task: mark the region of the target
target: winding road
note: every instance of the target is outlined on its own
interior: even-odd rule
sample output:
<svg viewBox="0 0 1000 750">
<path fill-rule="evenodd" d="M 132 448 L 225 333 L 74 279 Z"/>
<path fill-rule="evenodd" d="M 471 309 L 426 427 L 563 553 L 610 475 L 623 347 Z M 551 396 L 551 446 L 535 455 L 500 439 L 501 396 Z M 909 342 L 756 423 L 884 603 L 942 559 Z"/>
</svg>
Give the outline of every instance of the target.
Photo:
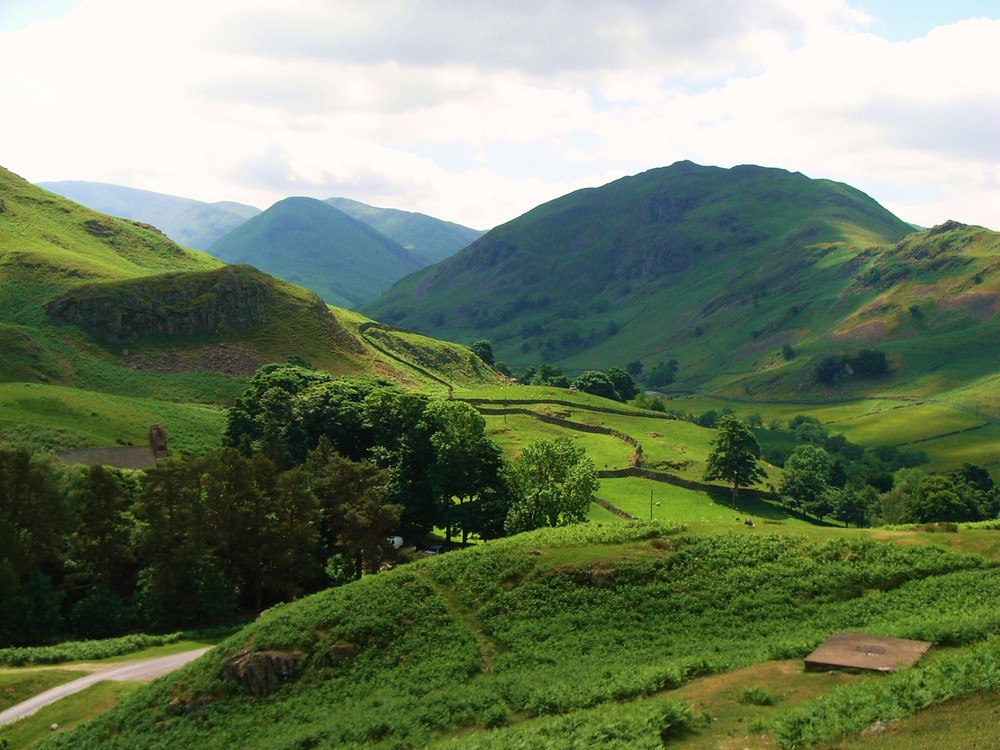
<svg viewBox="0 0 1000 750">
<path fill-rule="evenodd" d="M 113 667 L 99 670 L 86 676 L 53 688 L 0 712 L 0 725 L 8 724 L 18 719 L 31 715 L 41 708 L 103 680 L 122 681 L 146 681 L 177 669 L 205 653 L 210 647 L 206 647 L 177 654 L 146 660 L 126 663 Z"/>
</svg>

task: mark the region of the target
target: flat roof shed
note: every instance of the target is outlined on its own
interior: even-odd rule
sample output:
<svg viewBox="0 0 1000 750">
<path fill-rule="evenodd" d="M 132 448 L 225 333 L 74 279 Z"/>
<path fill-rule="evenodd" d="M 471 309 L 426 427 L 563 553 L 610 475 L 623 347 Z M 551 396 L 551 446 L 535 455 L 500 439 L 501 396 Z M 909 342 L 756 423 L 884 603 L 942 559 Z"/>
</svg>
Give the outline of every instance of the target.
<svg viewBox="0 0 1000 750">
<path fill-rule="evenodd" d="M 930 642 L 896 638 L 882 637 L 850 632 L 839 632 L 834 634 L 812 652 L 805 660 L 805 669 L 828 669 L 833 668 L 870 670 L 884 672 L 892 672 L 912 666 L 924 655 L 931 646 Z"/>
</svg>

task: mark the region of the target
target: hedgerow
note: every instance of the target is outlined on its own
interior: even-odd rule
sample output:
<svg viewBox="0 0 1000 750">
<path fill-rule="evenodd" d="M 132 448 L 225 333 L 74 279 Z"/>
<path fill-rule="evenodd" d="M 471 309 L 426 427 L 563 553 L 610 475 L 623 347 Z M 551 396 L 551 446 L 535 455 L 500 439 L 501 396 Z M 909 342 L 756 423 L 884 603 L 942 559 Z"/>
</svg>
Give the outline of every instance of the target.
<svg viewBox="0 0 1000 750">
<path fill-rule="evenodd" d="M 177 642 L 184 637 L 184 632 L 160 635 L 150 634 L 134 634 L 108 639 L 66 642 L 48 646 L 0 648 L 0 664 L 10 666 L 18 666 L 30 664 L 51 664 L 74 661 L 103 659 L 128 654 L 148 648 Z"/>
</svg>

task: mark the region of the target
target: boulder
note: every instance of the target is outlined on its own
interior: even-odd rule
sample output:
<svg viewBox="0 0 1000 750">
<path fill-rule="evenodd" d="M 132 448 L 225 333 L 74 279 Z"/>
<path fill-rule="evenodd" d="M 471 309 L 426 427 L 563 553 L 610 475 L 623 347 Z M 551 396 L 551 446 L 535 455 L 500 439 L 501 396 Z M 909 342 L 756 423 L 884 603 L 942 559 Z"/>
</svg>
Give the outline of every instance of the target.
<svg viewBox="0 0 1000 750">
<path fill-rule="evenodd" d="M 298 652 L 264 651 L 252 652 L 248 649 L 243 649 L 230 656 L 223 664 L 222 670 L 225 677 L 240 682 L 249 694 L 261 697 L 268 695 L 274 688 L 291 677 L 304 654 Z"/>
</svg>

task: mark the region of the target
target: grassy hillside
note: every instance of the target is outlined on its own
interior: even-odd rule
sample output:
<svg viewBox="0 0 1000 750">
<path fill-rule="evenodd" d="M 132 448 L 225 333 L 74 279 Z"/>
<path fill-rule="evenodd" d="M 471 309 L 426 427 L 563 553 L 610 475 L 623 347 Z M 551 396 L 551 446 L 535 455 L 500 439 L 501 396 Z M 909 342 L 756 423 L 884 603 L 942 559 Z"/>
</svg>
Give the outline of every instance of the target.
<svg viewBox="0 0 1000 750">
<path fill-rule="evenodd" d="M 409 277 L 363 311 L 376 318 L 456 340 L 490 337 L 498 357 L 516 365 L 545 360 L 584 370 L 598 359 L 618 365 L 639 357 L 652 365 L 679 350 L 690 374 L 710 372 L 727 364 L 725 353 L 755 326 L 760 330 L 778 313 L 806 302 L 819 281 L 821 294 L 840 276 L 827 270 L 872 245 L 897 241 L 912 229 L 863 194 L 845 185 L 778 170 L 747 166 L 726 170 L 682 162 L 592 189 L 578 191 L 541 206 L 492 231 L 447 262 Z M 774 334 L 792 327 L 781 323 Z"/>
<path fill-rule="evenodd" d="M 449 261 L 405 279 L 381 299 L 363 308 L 367 314 L 458 341 L 490 338 L 497 356 L 518 370 L 528 364 L 552 361 L 571 374 L 641 361 L 648 371 L 659 362 L 676 358 L 680 370 L 670 393 L 711 396 L 744 414 L 818 413 L 833 404 L 855 404 L 854 411 L 870 411 L 870 400 L 886 402 L 894 413 L 846 422 L 842 431 L 864 444 L 917 445 L 930 454 L 934 468 L 963 462 L 994 463 L 1000 436 L 997 379 L 1000 233 L 952 222 L 917 233 L 849 186 L 751 166 L 719 171 L 682 163 L 555 200 L 493 231 Z M 864 377 L 845 365 L 828 384 L 816 376 L 825 361 L 845 361 L 867 348 L 884 352 L 889 371 L 878 378 Z"/>
<path fill-rule="evenodd" d="M 352 217 L 365 223 L 396 242 L 420 258 L 424 265 L 431 265 L 451 256 L 480 237 L 484 232 L 422 214 L 372 206 L 345 198 L 337 197 L 325 201 Z"/>
<path fill-rule="evenodd" d="M 279 202 L 226 235 L 208 249 L 211 254 L 229 263 L 248 263 L 285 280 L 312 290 L 330 304 L 350 308 L 369 300 L 383 292 L 395 281 L 425 265 L 412 253 L 365 224 L 324 202 L 308 198 L 289 198 Z"/>
<path fill-rule="evenodd" d="M 448 381 L 466 385 L 494 383 L 497 379 L 463 347 L 405 333 L 407 356 L 391 356 L 397 333 L 383 332 L 381 349 L 370 343 L 360 328 L 371 320 L 325 305 L 312 293 L 248 267 L 228 267 L 206 254 L 182 248 L 151 227 L 100 214 L 27 183 L 11 173 L 0 169 L 0 362 L 5 418 L 0 421 L 0 436 L 33 448 L 100 447 L 143 440 L 151 422 L 170 422 L 170 435 L 181 450 L 200 450 L 217 444 L 222 421 L 220 409 L 243 391 L 248 377 L 262 364 L 297 356 L 335 374 L 376 373 L 413 386 L 445 392 L 447 387 L 425 373 L 439 363 Z M 23 398 L 18 383 L 32 383 L 32 398 Z"/>
<path fill-rule="evenodd" d="M 862 532 L 816 540 L 748 531 L 702 536 L 670 524 L 619 524 L 537 532 L 418 562 L 269 611 L 249 627 L 182 671 L 130 695 L 119 707 L 71 733 L 51 736 L 43 748 L 192 747 L 634 747 L 715 747 L 734 740 L 741 747 L 801 746 L 859 731 L 878 720 L 896 718 L 928 704 L 995 689 L 1000 673 L 1000 651 L 996 639 L 998 562 L 932 545 L 874 541 Z M 893 676 L 803 673 L 800 659 L 828 635 L 840 629 L 929 640 L 937 645 L 919 667 Z M 959 546 L 987 532 L 964 531 L 950 541 Z"/>
<path fill-rule="evenodd" d="M 250 218 L 260 213 L 260 209 L 250 206 L 229 201 L 210 203 L 117 185 L 83 181 L 39 182 L 40 187 L 105 214 L 138 221 L 155 226 L 180 245 L 204 251 L 223 236 Z"/>
<path fill-rule="evenodd" d="M 199 271 L 217 268 L 222 264 L 207 255 L 182 248 L 153 227 L 97 213 L 34 186 L 10 172 L 0 168 L 0 280 L 4 293 L 0 298 L 0 319 L 9 322 L 39 322 L 41 303 L 51 295 L 82 282 L 132 278 L 170 271 Z"/>
</svg>

